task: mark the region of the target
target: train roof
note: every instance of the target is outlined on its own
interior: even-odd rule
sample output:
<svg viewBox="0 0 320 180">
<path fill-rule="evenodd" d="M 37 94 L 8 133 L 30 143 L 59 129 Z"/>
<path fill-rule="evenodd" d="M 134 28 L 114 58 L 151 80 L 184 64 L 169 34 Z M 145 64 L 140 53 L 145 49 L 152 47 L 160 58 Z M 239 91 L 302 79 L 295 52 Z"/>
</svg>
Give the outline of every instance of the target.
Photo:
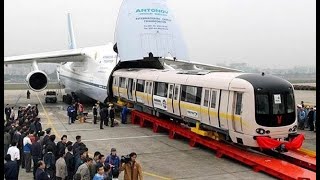
<svg viewBox="0 0 320 180">
<path fill-rule="evenodd" d="M 120 69 L 114 72 L 114 75 L 119 76 L 148 80 L 163 82 L 170 82 L 180 84 L 190 85 L 197 86 L 206 87 L 213 82 L 217 88 L 227 89 L 231 80 L 240 75 L 245 73 L 233 72 L 214 72 L 206 70 L 202 70 L 198 71 L 192 70 L 191 71 L 185 70 L 180 71 L 178 70 L 172 70 L 166 69 L 162 70 L 156 69 L 144 69 L 134 68 L 132 69 Z M 201 76 L 201 81 L 198 80 Z"/>
</svg>

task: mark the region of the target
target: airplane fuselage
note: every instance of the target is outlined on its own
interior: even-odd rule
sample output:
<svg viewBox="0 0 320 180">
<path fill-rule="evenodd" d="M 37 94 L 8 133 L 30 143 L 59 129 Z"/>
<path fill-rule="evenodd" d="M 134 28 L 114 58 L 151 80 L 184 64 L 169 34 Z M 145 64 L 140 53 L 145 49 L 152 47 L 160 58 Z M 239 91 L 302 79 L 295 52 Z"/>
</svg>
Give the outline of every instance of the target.
<svg viewBox="0 0 320 180">
<path fill-rule="evenodd" d="M 103 102 L 107 98 L 108 94 L 108 84 L 109 78 L 114 68 L 117 64 L 117 56 L 115 52 L 113 52 L 112 46 L 110 43 L 109 45 L 96 47 L 85 48 L 83 49 L 89 57 L 83 62 L 71 62 L 63 63 L 59 66 L 57 70 L 60 81 L 65 87 L 65 92 L 69 94 L 74 91 L 77 94 L 81 94 L 98 101 Z"/>
</svg>

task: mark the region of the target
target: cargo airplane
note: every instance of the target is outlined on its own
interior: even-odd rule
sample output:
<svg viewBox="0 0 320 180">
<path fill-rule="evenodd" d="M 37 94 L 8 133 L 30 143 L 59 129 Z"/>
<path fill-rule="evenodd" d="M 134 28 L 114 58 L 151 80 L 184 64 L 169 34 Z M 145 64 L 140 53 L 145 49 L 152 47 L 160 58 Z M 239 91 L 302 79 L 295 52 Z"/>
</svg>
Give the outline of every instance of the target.
<svg viewBox="0 0 320 180">
<path fill-rule="evenodd" d="M 151 62 L 149 57 L 143 57 L 139 60 L 121 62 L 121 56 L 118 56 L 116 44 L 111 42 L 105 45 L 92 47 L 77 48 L 70 14 L 68 14 L 68 23 L 69 49 L 65 50 L 32 54 L 7 57 L 4 58 L 4 65 L 10 64 L 27 63 L 32 64 L 33 70 L 26 77 L 26 83 L 31 90 L 38 92 L 45 90 L 48 83 L 48 75 L 38 67 L 38 63 L 57 63 L 57 74 L 58 80 L 61 86 L 64 86 L 66 95 L 64 95 L 63 100 L 65 102 L 70 103 L 72 99 L 71 94 L 75 94 L 81 99 L 83 98 L 96 100 L 102 102 L 106 102 L 110 91 L 110 79 L 114 70 L 121 68 L 126 68 L 130 67 L 135 68 L 154 68 L 163 69 L 167 68 L 171 69 L 190 70 L 199 70 L 199 69 L 215 71 L 238 71 L 233 69 L 180 60 L 177 60 L 173 57 L 160 57 L 152 58 Z M 140 63 L 145 60 L 148 60 L 144 63 Z"/>
</svg>

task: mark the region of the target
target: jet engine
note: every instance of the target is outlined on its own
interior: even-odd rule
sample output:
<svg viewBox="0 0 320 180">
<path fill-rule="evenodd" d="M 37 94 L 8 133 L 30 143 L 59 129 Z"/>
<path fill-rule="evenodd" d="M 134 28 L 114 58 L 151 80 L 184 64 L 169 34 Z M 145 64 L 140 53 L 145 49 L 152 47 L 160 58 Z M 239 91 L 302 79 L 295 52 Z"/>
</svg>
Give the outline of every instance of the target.
<svg viewBox="0 0 320 180">
<path fill-rule="evenodd" d="M 28 87 L 34 91 L 39 92 L 43 90 L 47 87 L 48 82 L 48 78 L 46 73 L 40 70 L 36 70 L 31 72 L 27 75 L 26 80 Z"/>
</svg>

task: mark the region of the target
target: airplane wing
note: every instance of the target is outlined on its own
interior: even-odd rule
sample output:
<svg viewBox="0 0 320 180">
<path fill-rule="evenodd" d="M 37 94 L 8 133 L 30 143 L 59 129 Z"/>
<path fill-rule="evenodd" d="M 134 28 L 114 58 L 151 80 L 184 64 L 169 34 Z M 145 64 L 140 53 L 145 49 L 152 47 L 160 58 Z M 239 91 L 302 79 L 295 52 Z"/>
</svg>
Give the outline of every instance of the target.
<svg viewBox="0 0 320 180">
<path fill-rule="evenodd" d="M 239 70 L 231 68 L 219 66 L 206 64 L 202 63 L 185 61 L 181 60 L 177 60 L 169 59 L 165 58 L 167 59 L 163 59 L 163 62 L 175 69 L 188 70 L 206 70 L 220 72 L 241 72 L 243 71 Z"/>
<path fill-rule="evenodd" d="M 11 64 L 28 63 L 32 63 L 33 61 L 37 61 L 37 63 L 52 63 L 71 62 L 82 62 L 85 58 L 89 57 L 83 52 L 82 53 L 82 49 L 69 49 L 71 50 L 66 50 L 56 51 L 41 53 L 24 55 L 7 57 L 4 58 L 4 65 Z"/>
</svg>

